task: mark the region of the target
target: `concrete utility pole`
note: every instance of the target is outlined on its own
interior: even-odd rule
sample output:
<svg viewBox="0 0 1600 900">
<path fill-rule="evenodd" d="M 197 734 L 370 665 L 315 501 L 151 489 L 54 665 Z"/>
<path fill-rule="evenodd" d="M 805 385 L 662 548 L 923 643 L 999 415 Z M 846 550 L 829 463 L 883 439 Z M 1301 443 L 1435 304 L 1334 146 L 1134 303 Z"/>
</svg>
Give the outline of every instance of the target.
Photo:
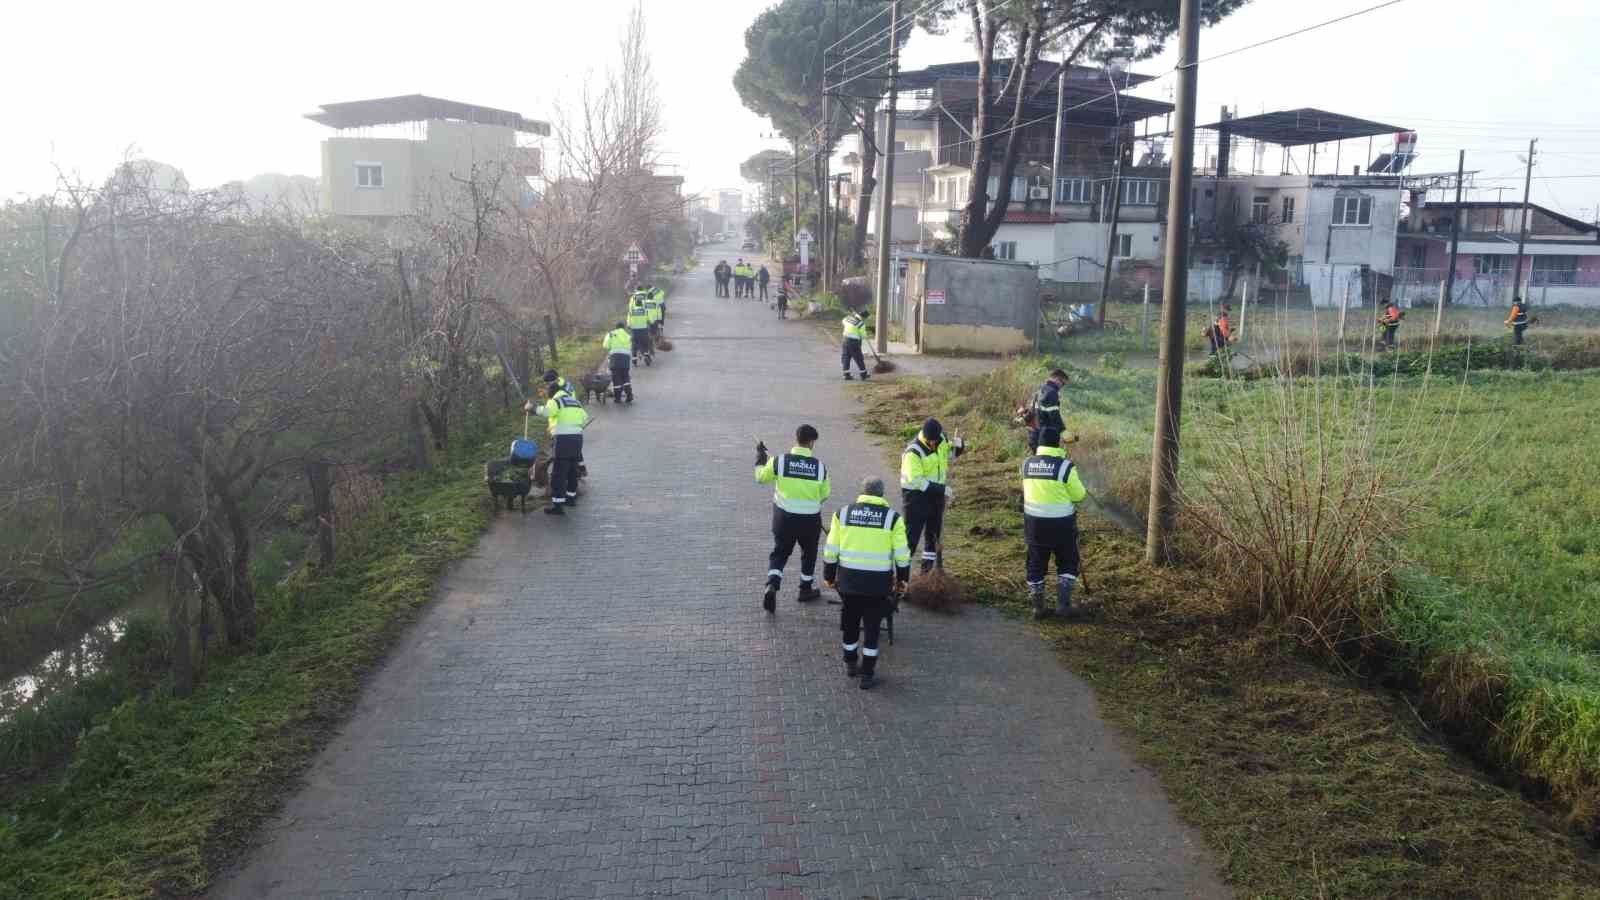
<svg viewBox="0 0 1600 900">
<path fill-rule="evenodd" d="M 1202 0 L 1180 0 L 1178 86 L 1176 101 L 1176 127 L 1170 173 L 1162 312 L 1163 323 L 1148 513 L 1146 560 L 1158 565 L 1171 561 L 1171 537 L 1174 523 L 1178 468 L 1190 224 L 1190 194 L 1192 185 L 1199 32 L 1198 5 Z"/>
<path fill-rule="evenodd" d="M 792 235 L 797 236 L 800 231 L 800 196 L 799 143 L 798 137 L 791 139 L 794 160 L 793 167 L 792 222 Z"/>
<path fill-rule="evenodd" d="M 887 352 L 888 318 L 888 299 L 891 281 L 891 248 L 893 208 L 896 116 L 896 100 L 899 56 L 897 34 L 899 28 L 898 13 L 898 0 L 891 0 L 889 23 L 889 68 L 886 137 L 883 146 L 884 167 L 882 197 L 878 212 L 878 245 L 877 278 L 874 319 L 874 346 L 879 353 Z"/>
<path fill-rule="evenodd" d="M 1099 326 L 1104 327 L 1106 319 L 1106 312 L 1115 253 L 1119 243 L 1117 231 L 1120 219 L 1122 173 L 1123 161 L 1123 146 L 1119 138 L 1116 148 L 1116 157 L 1111 188 L 1113 195 L 1110 216 L 1110 228 L 1097 316 Z"/>
<path fill-rule="evenodd" d="M 1519 297 L 1522 289 L 1522 275 L 1525 245 L 1529 228 L 1530 218 L 1531 174 L 1535 159 L 1537 139 L 1531 139 L 1529 145 L 1525 181 L 1525 188 L 1517 252 L 1512 289 L 1514 297 Z"/>
<path fill-rule="evenodd" d="M 1457 184 L 1456 189 L 1455 210 L 1452 217 L 1451 238 L 1448 269 L 1446 274 L 1444 294 L 1440 304 L 1442 306 L 1453 301 L 1453 286 L 1455 280 L 1459 245 L 1460 223 L 1462 215 L 1462 194 L 1463 190 L 1465 149 L 1459 151 Z M 1435 318 L 1443 316 L 1441 311 Z"/>
<path fill-rule="evenodd" d="M 1049 206 L 1052 228 L 1054 227 L 1059 181 L 1061 177 L 1061 164 L 1063 133 L 1064 101 L 1067 72 L 1067 55 L 1063 52 L 1058 78 L 1055 115 L 1054 144 L 1051 171 L 1050 200 Z"/>
</svg>

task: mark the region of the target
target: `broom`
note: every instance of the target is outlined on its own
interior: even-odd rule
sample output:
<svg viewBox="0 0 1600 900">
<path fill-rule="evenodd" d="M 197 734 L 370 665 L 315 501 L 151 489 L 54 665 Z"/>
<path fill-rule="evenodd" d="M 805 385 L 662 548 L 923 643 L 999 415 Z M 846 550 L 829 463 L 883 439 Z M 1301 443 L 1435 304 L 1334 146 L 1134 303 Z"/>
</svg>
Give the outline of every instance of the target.
<svg viewBox="0 0 1600 900">
<path fill-rule="evenodd" d="M 906 600 L 914 606 L 936 612 L 955 612 L 967 599 L 966 593 L 960 582 L 946 571 L 943 562 L 943 543 L 942 534 L 936 545 L 935 567 L 930 571 L 913 576 L 907 588 Z"/>
<path fill-rule="evenodd" d="M 896 367 L 894 363 L 880 357 L 875 348 L 871 343 L 867 343 L 868 348 L 871 352 L 875 360 L 872 371 L 876 374 L 882 374 L 895 371 Z"/>
</svg>

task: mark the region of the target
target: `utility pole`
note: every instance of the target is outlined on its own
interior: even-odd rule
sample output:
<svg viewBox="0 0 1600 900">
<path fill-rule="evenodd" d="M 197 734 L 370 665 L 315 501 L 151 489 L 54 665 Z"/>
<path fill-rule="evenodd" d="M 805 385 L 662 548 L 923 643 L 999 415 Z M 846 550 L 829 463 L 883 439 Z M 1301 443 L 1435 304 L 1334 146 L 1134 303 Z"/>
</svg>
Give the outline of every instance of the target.
<svg viewBox="0 0 1600 900">
<path fill-rule="evenodd" d="M 1537 139 L 1531 139 L 1529 145 L 1525 181 L 1525 188 L 1517 252 L 1512 289 L 1514 298 L 1520 296 L 1525 245 L 1529 228 L 1530 213 L 1531 175 L 1535 159 Z"/>
<path fill-rule="evenodd" d="M 819 147 L 821 180 L 815 187 L 819 198 L 819 229 L 817 237 L 820 242 L 820 261 L 822 268 L 821 286 L 824 291 L 829 293 L 833 290 L 829 259 L 830 210 L 827 200 L 827 186 L 830 175 L 829 144 L 830 130 L 828 118 L 829 108 L 827 93 L 824 93 L 822 104 L 823 108 L 823 123 L 821 137 L 822 141 Z"/>
<path fill-rule="evenodd" d="M 1455 209 L 1452 217 L 1451 238 L 1448 269 L 1446 274 L 1444 294 L 1440 302 L 1441 307 L 1453 301 L 1453 287 L 1456 276 L 1460 228 L 1460 222 L 1462 215 L 1462 194 L 1463 190 L 1465 149 L 1459 151 Z"/>
<path fill-rule="evenodd" d="M 1199 34 L 1198 5 L 1202 0 L 1180 0 L 1178 86 L 1176 101 L 1176 124 L 1170 174 L 1162 313 L 1162 332 L 1148 514 L 1146 560 L 1154 565 L 1170 562 L 1177 486 L 1190 226 L 1190 195 L 1192 183 Z"/>
<path fill-rule="evenodd" d="M 896 117 L 896 101 L 899 56 L 897 34 L 899 29 L 898 0 L 891 0 L 889 23 L 889 66 L 886 139 L 883 145 L 884 168 L 882 196 L 878 211 L 878 245 L 877 278 L 874 319 L 874 347 L 878 353 L 888 352 L 888 298 L 891 281 L 891 248 L 893 209 Z"/>
<path fill-rule="evenodd" d="M 1065 85 L 1067 74 L 1067 55 L 1063 53 L 1057 80 L 1057 93 L 1055 114 L 1054 143 L 1052 162 L 1049 210 L 1052 225 L 1054 229 L 1058 187 L 1061 176 L 1061 162 L 1062 152 Z"/>
<path fill-rule="evenodd" d="M 834 227 L 826 238 L 831 245 L 830 264 L 834 269 L 834 275 L 838 275 L 838 224 L 842 219 L 842 184 L 846 173 L 842 173 L 833 180 L 834 200 L 834 209 L 833 213 Z"/>
<path fill-rule="evenodd" d="M 791 139 L 793 152 L 793 179 L 792 210 L 793 236 L 798 236 L 800 229 L 800 181 L 799 158 L 799 141 L 797 137 Z"/>
<path fill-rule="evenodd" d="M 1110 218 L 1110 229 L 1097 316 L 1099 325 L 1103 328 L 1106 320 L 1106 306 L 1108 301 L 1114 256 L 1119 242 L 1117 231 L 1120 218 L 1122 169 L 1123 163 L 1123 146 L 1119 137 L 1116 149 L 1116 157 L 1111 188 L 1113 193 Z"/>
</svg>

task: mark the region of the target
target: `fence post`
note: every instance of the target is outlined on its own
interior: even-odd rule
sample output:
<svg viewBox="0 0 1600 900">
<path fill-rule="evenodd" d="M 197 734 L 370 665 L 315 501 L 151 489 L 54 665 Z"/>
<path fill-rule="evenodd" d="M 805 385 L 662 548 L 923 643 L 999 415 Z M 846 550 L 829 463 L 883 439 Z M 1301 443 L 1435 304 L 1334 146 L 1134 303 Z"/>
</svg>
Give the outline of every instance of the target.
<svg viewBox="0 0 1600 900">
<path fill-rule="evenodd" d="M 1350 297 L 1350 283 L 1347 279 L 1342 297 L 1338 322 L 1338 328 L 1337 343 L 1342 350 L 1345 338 L 1347 313 Z"/>
<path fill-rule="evenodd" d="M 1143 291 L 1143 302 L 1141 314 L 1140 329 L 1142 351 L 1148 351 L 1148 330 L 1147 325 L 1150 296 L 1150 284 L 1148 280 L 1144 282 Z"/>
<path fill-rule="evenodd" d="M 552 318 L 548 313 L 543 316 L 551 357 L 551 361 L 552 365 L 559 364 L 556 333 Z"/>
<path fill-rule="evenodd" d="M 1442 282 L 1440 286 L 1439 295 L 1436 307 L 1436 314 L 1433 332 L 1433 336 L 1436 337 L 1440 334 L 1442 327 L 1442 315 L 1447 298 L 1448 282 Z"/>
<path fill-rule="evenodd" d="M 1247 280 L 1243 286 L 1241 304 L 1241 308 L 1238 328 L 1236 332 L 1236 339 L 1242 344 L 1246 318 L 1251 291 L 1252 281 Z"/>
</svg>

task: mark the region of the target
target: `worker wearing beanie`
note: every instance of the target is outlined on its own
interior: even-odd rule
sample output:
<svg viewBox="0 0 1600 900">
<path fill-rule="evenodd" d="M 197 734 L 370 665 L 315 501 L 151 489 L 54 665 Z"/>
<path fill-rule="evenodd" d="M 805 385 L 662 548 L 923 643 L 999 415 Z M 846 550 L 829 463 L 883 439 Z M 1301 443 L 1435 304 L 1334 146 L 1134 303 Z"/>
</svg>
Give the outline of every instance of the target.
<svg viewBox="0 0 1600 900">
<path fill-rule="evenodd" d="M 1088 494 L 1075 467 L 1061 446 L 1061 432 L 1052 428 L 1041 429 L 1037 452 L 1023 462 L 1021 469 L 1024 510 L 1024 526 L 1027 549 L 1026 576 L 1034 618 L 1041 619 L 1050 616 L 1044 601 L 1045 577 L 1051 557 L 1055 559 L 1058 581 L 1055 615 L 1071 619 L 1078 613 L 1071 605 L 1072 592 L 1080 573 L 1080 563 L 1076 509 Z"/>
<path fill-rule="evenodd" d="M 920 570 L 926 572 L 932 569 L 938 557 L 938 545 L 942 533 L 943 515 L 948 493 L 949 468 L 951 460 L 964 452 L 964 443 L 960 437 L 947 441 L 941 424 L 936 419 L 928 418 L 915 438 L 904 450 L 901 463 L 901 489 L 909 546 L 914 553 L 919 539 L 926 535 Z"/>
<path fill-rule="evenodd" d="M 563 515 L 566 508 L 574 505 L 578 497 L 578 469 L 582 459 L 583 431 L 589 423 L 589 417 L 582 405 L 564 386 L 565 380 L 552 368 L 544 373 L 543 379 L 546 402 L 535 406 L 531 400 L 525 406 L 525 410 L 548 420 L 548 430 L 553 448 L 550 486 L 551 504 L 544 510 L 546 514 Z"/>
</svg>

